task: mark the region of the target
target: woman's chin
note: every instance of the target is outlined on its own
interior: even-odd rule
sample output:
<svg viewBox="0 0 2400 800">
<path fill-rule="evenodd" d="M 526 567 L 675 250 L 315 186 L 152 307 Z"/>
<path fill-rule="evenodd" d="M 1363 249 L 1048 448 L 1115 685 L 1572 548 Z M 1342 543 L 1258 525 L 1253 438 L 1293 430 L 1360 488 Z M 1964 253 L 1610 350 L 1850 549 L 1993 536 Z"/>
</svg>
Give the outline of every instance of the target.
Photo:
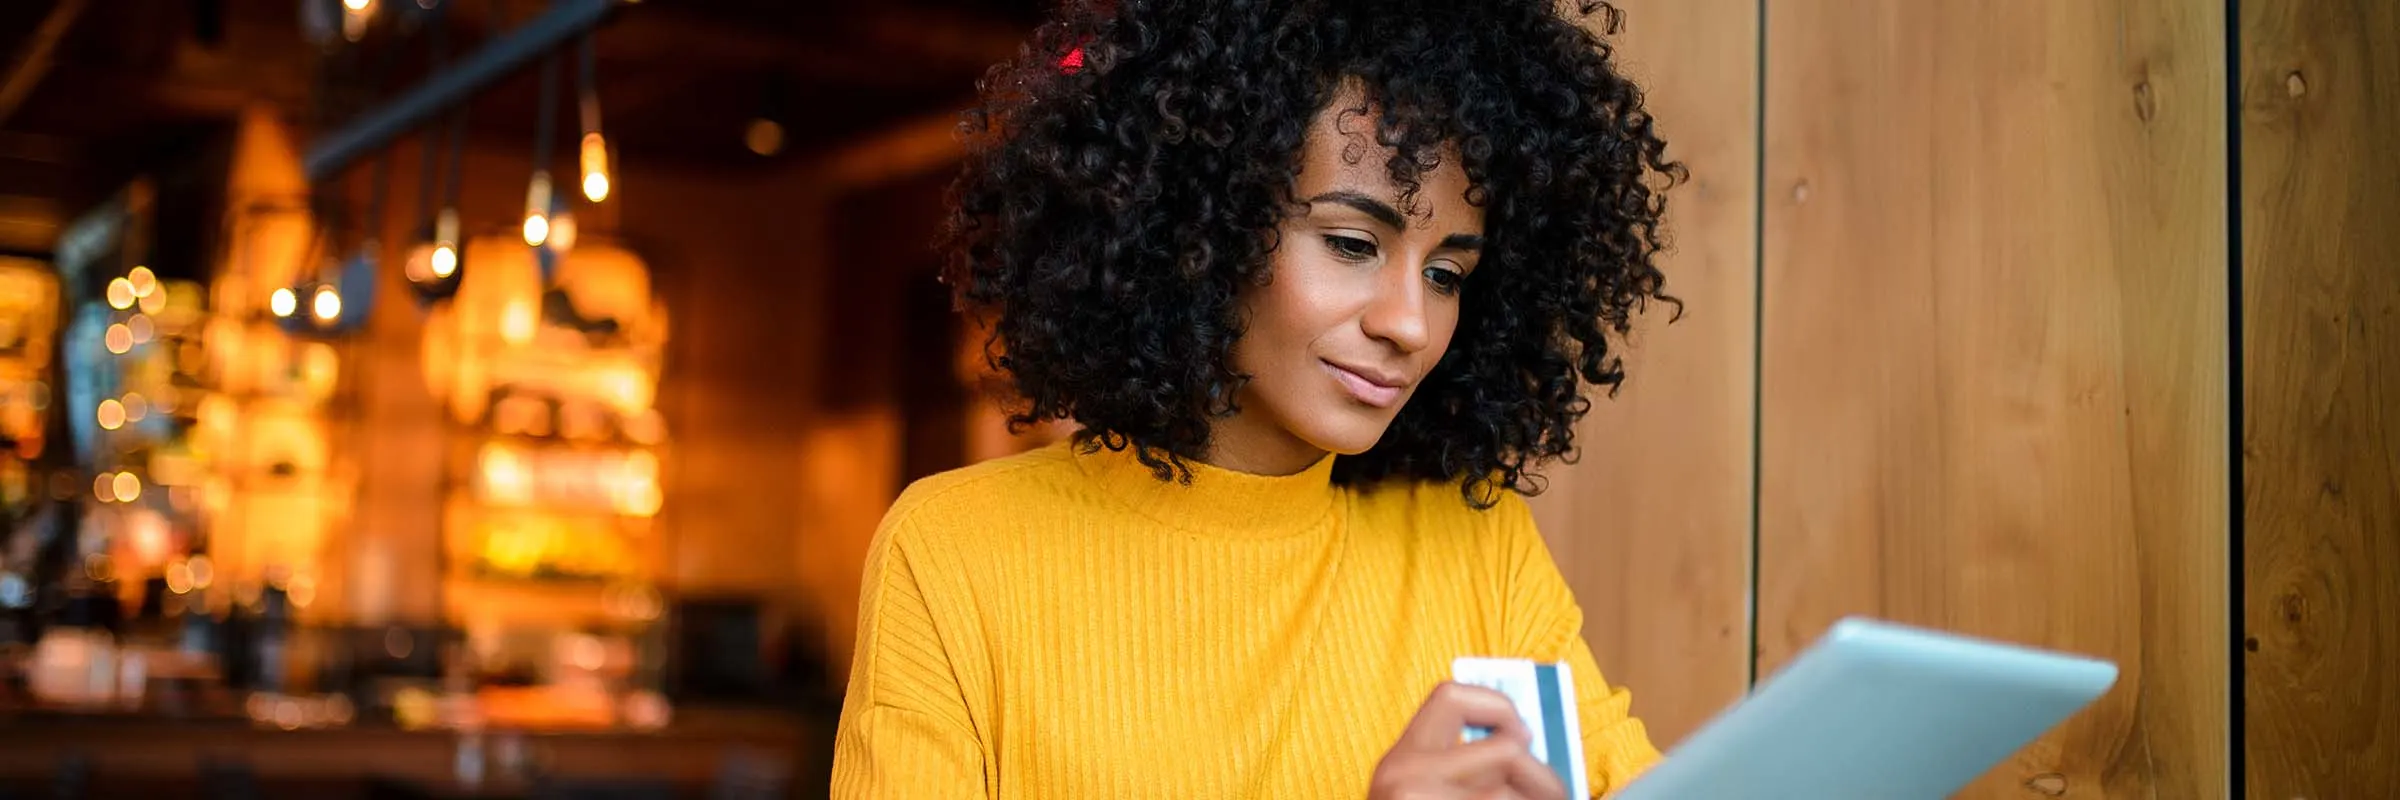
<svg viewBox="0 0 2400 800">
<path fill-rule="evenodd" d="M 1389 420 L 1373 420 L 1359 419 L 1353 414 L 1341 414 L 1345 419 L 1324 420 L 1327 424 L 1316 426 L 1311 430 L 1301 432 L 1301 438 L 1318 448 L 1336 455 L 1349 456 L 1364 453 L 1377 444 L 1389 427 Z"/>
</svg>

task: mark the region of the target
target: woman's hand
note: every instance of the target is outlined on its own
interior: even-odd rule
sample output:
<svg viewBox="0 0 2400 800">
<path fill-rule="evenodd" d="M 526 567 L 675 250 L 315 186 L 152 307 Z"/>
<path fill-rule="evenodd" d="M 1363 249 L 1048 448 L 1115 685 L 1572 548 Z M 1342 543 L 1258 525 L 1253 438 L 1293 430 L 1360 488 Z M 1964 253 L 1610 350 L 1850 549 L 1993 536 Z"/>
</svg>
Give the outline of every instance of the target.
<svg viewBox="0 0 2400 800">
<path fill-rule="evenodd" d="M 1495 691 L 1447 681 L 1438 685 L 1376 768 L 1368 797 L 1374 800 L 1566 800 L 1566 791 L 1553 772 L 1530 754 L 1530 734 L 1507 697 Z M 1490 728 L 1493 734 L 1473 743 L 1461 742 L 1462 733 L 1469 725 Z"/>
</svg>

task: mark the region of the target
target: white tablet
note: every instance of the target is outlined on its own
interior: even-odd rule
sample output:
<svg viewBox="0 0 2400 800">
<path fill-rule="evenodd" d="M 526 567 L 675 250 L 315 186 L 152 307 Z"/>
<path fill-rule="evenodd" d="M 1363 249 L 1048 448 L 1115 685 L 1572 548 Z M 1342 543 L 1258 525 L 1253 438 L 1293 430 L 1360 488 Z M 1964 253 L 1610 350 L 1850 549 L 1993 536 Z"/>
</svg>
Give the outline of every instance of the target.
<svg viewBox="0 0 2400 800">
<path fill-rule="evenodd" d="M 1973 639 L 1856 617 L 1842 620 L 1791 663 L 1679 745 L 1662 761 L 1611 800 L 1759 800 L 1767 798 L 1871 800 L 1924 800 L 1949 796 L 2105 692 L 2114 682 L 2118 669 L 2110 662 Z"/>
</svg>

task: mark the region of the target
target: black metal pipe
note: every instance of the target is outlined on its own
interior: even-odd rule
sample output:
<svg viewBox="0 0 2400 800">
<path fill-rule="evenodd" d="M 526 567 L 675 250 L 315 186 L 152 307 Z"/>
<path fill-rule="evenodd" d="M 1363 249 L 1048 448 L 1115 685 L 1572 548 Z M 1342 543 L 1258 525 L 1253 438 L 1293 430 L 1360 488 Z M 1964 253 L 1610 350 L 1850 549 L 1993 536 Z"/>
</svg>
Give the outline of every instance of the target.
<svg viewBox="0 0 2400 800">
<path fill-rule="evenodd" d="M 455 66 L 435 74 L 393 101 L 360 115 L 348 125 L 316 140 L 304 157 L 304 171 L 311 183 L 321 182 L 368 153 L 383 146 L 450 107 L 467 102 L 474 93 L 532 59 L 552 51 L 568 39 L 596 25 L 619 0 L 556 0 L 546 12 L 459 61 Z"/>
</svg>

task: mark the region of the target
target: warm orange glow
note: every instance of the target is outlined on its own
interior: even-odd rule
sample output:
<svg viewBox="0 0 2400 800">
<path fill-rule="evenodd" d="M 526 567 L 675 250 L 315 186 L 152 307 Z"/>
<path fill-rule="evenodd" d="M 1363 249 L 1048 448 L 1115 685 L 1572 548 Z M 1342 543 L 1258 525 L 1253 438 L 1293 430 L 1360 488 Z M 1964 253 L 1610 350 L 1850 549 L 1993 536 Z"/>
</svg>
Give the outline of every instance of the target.
<svg viewBox="0 0 2400 800">
<path fill-rule="evenodd" d="M 131 503 L 139 500 L 142 492 L 142 485 L 138 477 L 129 472 L 119 472 L 113 479 L 114 496 L 121 502 Z"/>
<path fill-rule="evenodd" d="M 486 445 L 478 457 L 484 492 L 494 502 L 509 504 L 530 504 L 534 493 L 533 476 L 521 456 L 512 449 L 497 445 Z"/>
<path fill-rule="evenodd" d="M 108 285 L 106 291 L 107 301 L 111 307 L 121 311 L 132 308 L 137 300 L 137 296 L 132 283 L 123 277 L 112 280 Z"/>
<path fill-rule="evenodd" d="M 103 472 L 97 475 L 94 480 L 94 496 L 99 502 L 106 503 L 116 502 L 114 473 Z"/>
<path fill-rule="evenodd" d="M 760 118 L 752 121 L 745 132 L 744 141 L 748 149 L 755 154 L 762 156 L 773 156 L 783 148 L 784 132 L 780 124 L 772 120 Z"/>
<path fill-rule="evenodd" d="M 501 338 L 508 344 L 521 346 L 530 343 L 535 337 L 538 327 L 538 316 L 535 308 L 530 302 L 519 299 L 512 299 L 503 307 L 500 329 Z"/>
<path fill-rule="evenodd" d="M 187 594 L 193 588 L 191 570 L 187 562 L 179 560 L 168 565 L 164 571 L 164 576 L 167 586 L 173 594 Z"/>
<path fill-rule="evenodd" d="M 163 515 L 148 509 L 140 509 L 123 517 L 122 535 L 133 564 L 137 566 L 148 566 L 162 563 L 166 558 L 170 544 L 171 532 L 169 523 Z"/>
<path fill-rule="evenodd" d="M 190 558 L 187 563 L 188 568 L 191 574 L 192 584 L 195 589 L 207 589 L 213 584 L 213 563 L 209 557 L 204 555 L 197 555 Z"/>
<path fill-rule="evenodd" d="M 130 328 L 124 323 L 114 323 L 107 328 L 104 335 L 104 344 L 112 354 L 122 355 L 128 353 L 135 343 L 133 334 Z"/>
<path fill-rule="evenodd" d="M 295 293 L 289 288 L 279 288 L 274 291 L 270 298 L 270 309 L 275 317 L 290 317 L 297 309 L 297 299 Z"/>
<path fill-rule="evenodd" d="M 640 517 L 653 517 L 659 513 L 663 505 L 663 495 L 656 482 L 644 482 L 633 485 L 625 494 L 620 505 L 620 510 L 629 515 Z"/>
<path fill-rule="evenodd" d="M 436 245 L 429 257 L 429 267 L 433 276 L 438 279 L 445 279 L 456 273 L 457 263 L 457 251 L 453 243 L 443 242 Z"/>
<path fill-rule="evenodd" d="M 156 331 L 155 324 L 151 318 L 144 314 L 138 313 L 131 316 L 126 323 L 133 342 L 137 344 L 145 344 L 149 342 L 155 337 Z"/>
<path fill-rule="evenodd" d="M 145 419 L 150 409 L 150 405 L 144 397 L 137 393 L 128 393 L 122 400 L 124 419 L 129 422 L 139 422 Z"/>
<path fill-rule="evenodd" d="M 556 252 L 563 254 L 571 251 L 575 245 L 578 228 L 575 215 L 563 211 L 551 217 L 547 245 Z"/>
<path fill-rule="evenodd" d="M 603 202 L 610 193 L 610 181 L 608 175 L 603 172 L 593 172 L 585 175 L 582 182 L 584 194 L 592 202 Z"/>
<path fill-rule="evenodd" d="M 604 645 L 597 637 L 587 634 L 572 635 L 568 643 L 569 661 L 576 668 L 587 671 L 596 671 L 605 665 L 606 650 Z"/>
<path fill-rule="evenodd" d="M 312 573 L 300 572 L 291 576 L 287 582 L 285 588 L 288 598 L 294 607 L 304 609 L 310 606 L 317 595 L 317 583 Z"/>
<path fill-rule="evenodd" d="M 97 405 L 96 414 L 96 421 L 103 430 L 113 431 L 121 428 L 127 421 L 128 416 L 126 408 L 119 400 L 112 398 L 103 400 Z"/>
<path fill-rule="evenodd" d="M 168 294 L 162 287 L 162 291 L 156 291 L 150 294 L 139 297 L 137 305 L 142 313 L 155 315 L 163 311 L 167 304 Z"/>
<path fill-rule="evenodd" d="M 158 286 L 155 274 L 145 266 L 136 266 L 129 271 L 127 280 L 136 298 L 145 298 L 150 296 L 157 290 Z"/>
<path fill-rule="evenodd" d="M 363 12 L 367 10 L 371 7 L 373 0 L 343 0 L 345 8 L 350 11 L 357 12 Z"/>
<path fill-rule="evenodd" d="M 286 731 L 297 730 L 303 722 L 303 709 L 296 699 L 285 698 L 274 701 L 272 716 L 274 724 Z"/>
<path fill-rule="evenodd" d="M 603 397 L 621 412 L 630 413 L 650 407 L 654 399 L 653 388 L 647 375 L 637 368 L 626 367 L 607 372 L 602 376 L 600 388 Z"/>
</svg>

